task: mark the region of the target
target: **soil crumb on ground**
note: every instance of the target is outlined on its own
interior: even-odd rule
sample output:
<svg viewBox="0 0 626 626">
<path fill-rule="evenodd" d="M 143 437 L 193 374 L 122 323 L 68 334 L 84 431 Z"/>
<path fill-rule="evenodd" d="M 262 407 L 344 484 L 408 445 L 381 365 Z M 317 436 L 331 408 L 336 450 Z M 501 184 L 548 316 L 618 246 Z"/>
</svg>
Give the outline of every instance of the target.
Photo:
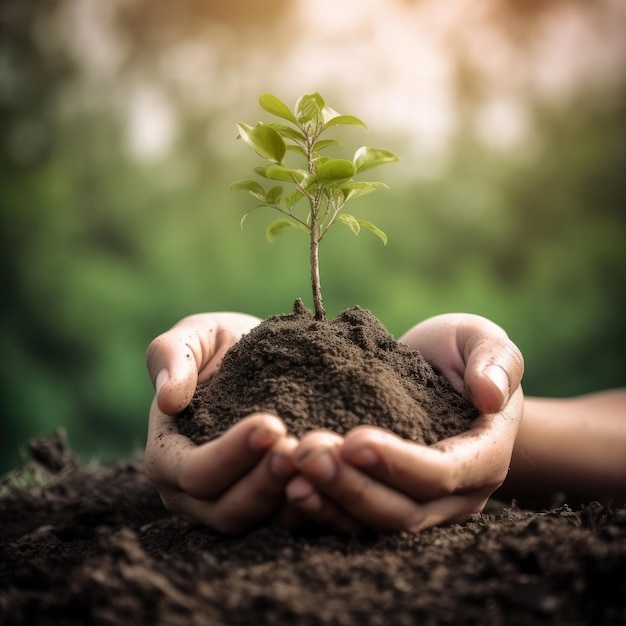
<svg viewBox="0 0 626 626">
<path fill-rule="evenodd" d="M 315 428 L 326 428 L 342 434 L 361 424 L 375 425 L 390 430 L 407 439 L 429 444 L 467 430 L 478 413 L 468 401 L 455 391 L 447 380 L 435 372 L 419 352 L 399 343 L 369 311 L 357 307 L 344 311 L 334 319 L 319 321 L 297 300 L 292 314 L 270 317 L 253 329 L 227 352 L 216 375 L 199 386 L 188 409 L 178 420 L 179 430 L 198 444 L 214 438 L 248 414 L 258 411 L 274 412 L 285 421 L 291 433 L 298 437 Z"/>
<path fill-rule="evenodd" d="M 406 533 L 357 535 L 297 534 L 269 526 L 236 538 L 222 536 L 206 528 L 193 527 L 165 511 L 144 474 L 139 458 L 97 468 L 79 465 L 56 439 L 33 443 L 34 461 L 0 485 L 0 624 L 15 626 L 115 626 L 157 624 L 166 626 L 335 625 L 339 626 L 438 625 L 626 625 L 626 508 L 589 502 L 540 511 L 497 506 L 460 524 L 428 530 L 414 536 Z"/>
</svg>

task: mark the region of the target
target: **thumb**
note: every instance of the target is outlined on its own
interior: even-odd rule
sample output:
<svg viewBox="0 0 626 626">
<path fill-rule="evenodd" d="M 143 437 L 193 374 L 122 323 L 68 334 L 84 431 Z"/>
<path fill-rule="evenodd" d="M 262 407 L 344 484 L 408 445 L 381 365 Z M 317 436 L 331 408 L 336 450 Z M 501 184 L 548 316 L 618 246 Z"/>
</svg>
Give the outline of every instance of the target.
<svg viewBox="0 0 626 626">
<path fill-rule="evenodd" d="M 501 411 L 507 404 L 513 394 L 521 384 L 524 368 L 523 356 L 517 346 L 507 337 L 496 338 L 492 336 L 487 338 L 483 337 L 467 344 L 465 352 L 466 366 L 464 379 L 466 394 L 475 406 L 483 413 L 493 413 Z"/>
<path fill-rule="evenodd" d="M 157 375 L 155 382 L 157 404 L 162 412 L 169 415 L 174 415 L 179 413 L 185 409 L 189 404 L 193 396 L 197 383 L 197 370 L 191 367 L 183 376 L 175 377 L 171 376 L 168 369 L 164 368 Z"/>
<path fill-rule="evenodd" d="M 156 390 L 156 396 L 159 409 L 165 414 L 172 415 L 179 413 L 188 405 L 191 400 L 198 381 L 198 370 L 197 359 L 194 349 L 194 337 L 181 335 L 173 331 L 169 331 L 152 341 L 147 351 L 146 359 L 148 371 Z"/>
</svg>

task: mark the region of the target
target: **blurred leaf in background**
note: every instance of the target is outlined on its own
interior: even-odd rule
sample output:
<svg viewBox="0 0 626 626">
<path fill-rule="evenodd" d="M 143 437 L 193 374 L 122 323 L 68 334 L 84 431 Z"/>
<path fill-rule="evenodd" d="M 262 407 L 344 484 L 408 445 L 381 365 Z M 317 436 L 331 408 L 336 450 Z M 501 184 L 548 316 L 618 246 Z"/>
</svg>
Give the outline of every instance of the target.
<svg viewBox="0 0 626 626">
<path fill-rule="evenodd" d="M 337 106 L 368 121 L 367 144 L 389 147 L 403 159 L 386 180 L 392 191 L 360 200 L 362 217 L 379 225 L 390 238 L 385 248 L 372 238 L 347 246 L 348 229 L 329 235 L 321 268 L 329 316 L 356 304 L 370 308 L 396 336 L 426 316 L 457 309 L 486 315 L 505 327 L 526 355 L 525 392 L 552 395 L 573 394 L 625 383 L 626 362 L 622 299 L 626 286 L 626 213 L 624 116 L 626 112 L 624 4 L 605 0 L 587 5 L 568 0 L 557 3 L 460 2 L 453 7 L 438 2 L 287 0 L 154 3 L 143 0 L 5 0 L 0 7 L 0 248 L 3 282 L 0 324 L 2 417 L 0 423 L 0 472 L 13 466 L 28 439 L 63 425 L 82 457 L 115 458 L 142 447 L 152 391 L 143 360 L 148 341 L 187 314 L 211 310 L 240 310 L 263 316 L 289 311 L 295 297 L 309 298 L 307 261 L 295 234 L 285 233 L 269 251 L 263 236 L 264 216 L 250 215 L 260 228 L 239 229 L 246 199 L 225 189 L 253 166 L 254 155 L 243 155 L 234 123 L 257 116 L 257 93 L 273 92 L 289 103 L 302 93 L 321 91 Z"/>
</svg>

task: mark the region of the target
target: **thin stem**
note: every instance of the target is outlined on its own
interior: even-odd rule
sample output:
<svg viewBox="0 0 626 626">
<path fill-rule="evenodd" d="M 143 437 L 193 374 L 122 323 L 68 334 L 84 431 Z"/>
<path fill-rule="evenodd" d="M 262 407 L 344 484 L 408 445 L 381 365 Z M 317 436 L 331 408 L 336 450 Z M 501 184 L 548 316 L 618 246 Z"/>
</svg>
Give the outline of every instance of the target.
<svg viewBox="0 0 626 626">
<path fill-rule="evenodd" d="M 318 190 L 316 194 L 312 195 L 307 192 L 307 196 L 309 200 L 311 212 L 310 217 L 310 260 L 311 282 L 315 314 L 315 318 L 320 321 L 326 319 L 326 315 L 322 299 L 319 269 L 319 250 L 320 232 L 319 213 L 321 197 L 321 190 Z M 315 132 L 310 136 L 305 130 L 306 140 L 306 152 L 308 169 L 311 174 L 315 175 L 315 168 L 312 149 L 320 130 L 316 128 Z"/>
<path fill-rule="evenodd" d="M 315 318 L 320 321 L 326 319 L 326 315 L 323 303 L 321 291 L 319 269 L 319 225 L 315 219 L 311 224 L 310 243 L 310 257 L 311 279 L 314 306 L 315 310 Z"/>
</svg>

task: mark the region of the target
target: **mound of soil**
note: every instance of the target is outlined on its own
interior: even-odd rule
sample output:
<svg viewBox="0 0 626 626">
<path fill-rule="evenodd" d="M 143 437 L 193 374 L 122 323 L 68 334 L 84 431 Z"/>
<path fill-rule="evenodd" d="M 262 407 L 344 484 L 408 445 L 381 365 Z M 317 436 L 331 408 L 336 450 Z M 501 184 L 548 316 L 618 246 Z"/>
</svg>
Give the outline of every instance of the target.
<svg viewBox="0 0 626 626">
<path fill-rule="evenodd" d="M 626 508 L 587 503 L 574 510 L 566 506 L 539 512 L 508 506 L 477 514 L 464 523 L 428 530 L 416 535 L 402 534 L 345 536 L 295 534 L 270 526 L 236 538 L 221 536 L 205 528 L 192 527 L 164 510 L 158 496 L 145 477 L 139 459 L 98 468 L 79 466 L 59 435 L 31 444 L 34 461 L 0 486 L 0 623 L 15 626 L 133 625 L 154 624 L 187 626 L 340 625 L 379 626 L 411 624 L 445 625 L 617 625 L 626 623 Z"/>
<path fill-rule="evenodd" d="M 397 342 L 370 312 L 357 307 L 344 311 L 333 320 L 318 321 L 297 299 L 292 314 L 269 317 L 253 329 L 227 352 L 216 375 L 198 387 L 190 405 L 178 420 L 179 430 L 199 444 L 215 437 L 245 416 L 256 411 L 268 411 L 279 415 L 286 423 L 291 433 L 299 437 L 311 429 L 326 428 L 342 434 L 361 424 L 375 425 L 390 430 L 407 439 L 429 444 L 464 431 L 478 414 L 472 405 L 454 390 L 446 379 L 436 373 L 419 352 Z"/>
</svg>

